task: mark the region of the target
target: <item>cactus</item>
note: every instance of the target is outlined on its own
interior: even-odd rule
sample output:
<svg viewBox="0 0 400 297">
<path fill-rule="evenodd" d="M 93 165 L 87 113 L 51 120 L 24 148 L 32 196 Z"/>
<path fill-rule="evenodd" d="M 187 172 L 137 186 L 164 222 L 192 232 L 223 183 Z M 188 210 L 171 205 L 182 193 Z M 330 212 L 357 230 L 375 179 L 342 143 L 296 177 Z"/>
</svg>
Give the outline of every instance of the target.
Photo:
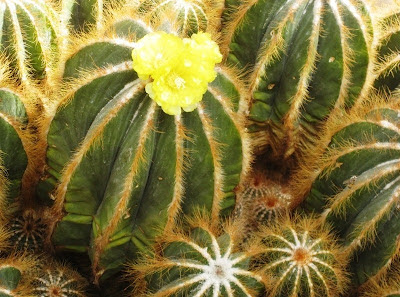
<svg viewBox="0 0 400 297">
<path fill-rule="evenodd" d="M 8 227 L 10 233 L 10 237 L 9 241 L 15 249 L 23 251 L 33 251 L 38 252 L 43 250 L 43 245 L 46 229 L 46 227 L 39 216 L 38 218 L 36 213 L 28 213 L 22 214 L 20 213 L 13 216 L 11 222 L 9 222 Z"/>
<path fill-rule="evenodd" d="M 308 171 L 311 179 L 315 178 L 311 191 L 302 206 L 306 211 L 311 210 L 323 214 L 326 220 L 332 224 L 341 237 L 348 252 L 356 254 L 352 266 L 355 270 L 357 282 L 363 283 L 370 277 L 380 274 L 397 254 L 399 246 L 398 237 L 400 233 L 399 217 L 399 189 L 398 185 L 399 177 L 398 142 L 399 138 L 399 104 L 394 100 L 388 103 L 373 98 L 370 104 L 356 110 L 346 116 L 340 117 L 340 122 L 336 120 L 336 125 L 330 126 L 324 134 L 331 139 L 328 149 L 323 153 L 317 166 L 318 170 Z"/>
<path fill-rule="evenodd" d="M 22 82 L 30 84 L 32 81 L 45 79 L 56 62 L 55 56 L 58 51 L 56 38 L 58 25 L 55 12 L 50 3 L 43 0 L 33 1 L 29 0 L 21 1 L 3 1 L 0 5 L 0 22 L 1 26 L 0 37 L 0 51 L 8 56 L 16 64 L 12 67 L 16 76 L 20 78 Z"/>
<path fill-rule="evenodd" d="M 6 203 L 14 202 L 14 199 L 21 194 L 21 184 L 23 176 L 28 164 L 26 149 L 29 145 L 29 136 L 25 131 L 28 121 L 28 117 L 23 100 L 24 96 L 18 88 L 14 87 L 11 83 L 10 73 L 1 66 L 0 73 L 0 134 L 3 140 L 0 143 L 0 158 L 2 167 L 0 181 L 5 185 L 2 191 L 7 190 L 2 194 L 5 196 L 2 202 Z M 0 64 L 5 63 L 4 60 L 0 59 Z M 6 214 L 2 208 L 2 215 Z M 9 181 L 5 182 L 5 177 Z"/>
<path fill-rule="evenodd" d="M 268 296 L 338 296 L 346 289 L 347 278 L 344 272 L 344 268 L 346 265 L 346 259 L 335 239 L 330 232 L 329 228 L 321 224 L 319 220 L 311 218 L 289 217 L 284 217 L 274 225 L 262 228 L 258 234 L 264 243 L 262 261 L 264 265 L 263 270 L 271 273 L 275 278 Z"/>
<path fill-rule="evenodd" d="M 246 222 L 244 227 L 248 232 L 243 232 L 244 238 L 250 238 L 253 231 L 257 230 L 260 225 L 273 223 L 277 217 L 288 210 L 293 198 L 292 194 L 283 188 L 281 184 L 271 180 L 266 177 L 266 174 L 260 171 L 254 171 L 247 177 L 243 179 L 243 180 L 236 190 L 236 202 L 234 216 L 236 221 L 242 221 Z"/>
<path fill-rule="evenodd" d="M 228 1 L 228 7 L 237 13 L 225 15 L 226 23 L 223 33 L 225 50 L 228 54 L 228 62 L 248 69 L 249 91 L 253 100 L 249 117 L 261 128 L 251 127 L 256 130 L 262 129 L 268 133 L 260 142 L 268 143 L 281 155 L 288 157 L 300 147 L 304 147 L 317 135 L 322 122 L 332 113 L 351 106 L 371 83 L 367 79 L 368 62 L 372 59 L 370 45 L 372 38 L 372 31 L 370 17 L 363 1 L 324 1 L 320 0 L 310 1 L 303 0 L 291 1 L 245 1 L 240 5 L 232 1 Z"/>
<path fill-rule="evenodd" d="M 140 262 L 131 266 L 130 273 L 136 280 L 141 279 L 143 283 L 137 284 L 132 296 L 246 296 L 256 296 L 262 290 L 268 281 L 266 277 L 259 273 L 258 268 L 250 263 L 251 258 L 260 253 L 260 246 L 255 243 L 239 249 L 237 229 L 233 226 L 228 224 L 222 229 L 212 225 L 209 217 L 202 215 L 190 220 L 187 228 L 179 227 L 163 235 L 158 244 L 153 257 L 149 256 L 142 258 Z"/>
<path fill-rule="evenodd" d="M 50 262 L 46 266 L 41 268 L 41 271 L 36 274 L 32 281 L 33 292 L 35 296 L 50 297 L 55 297 L 59 296 L 68 297 L 86 297 L 84 291 L 87 284 L 86 280 L 75 271 L 65 265 Z"/>
<path fill-rule="evenodd" d="M 249 153 L 239 108 L 243 108 L 242 86 L 233 71 L 223 66 L 218 67 L 216 80 L 210 84 L 202 102 L 194 112 L 173 116 L 167 115 L 145 94 L 146 81 L 140 80 L 132 69 L 131 53 L 134 40 L 113 39 L 96 35 L 71 49 L 69 58 L 66 62 L 64 76 L 66 92 L 52 121 L 48 135 L 48 178 L 41 187 L 56 186 L 50 197 L 54 202 L 49 215 L 49 234 L 57 249 L 66 249 L 80 252 L 88 250 L 92 260 L 94 273 L 97 280 L 107 271 L 107 276 L 120 269 L 125 257 L 132 257 L 140 251 L 145 250 L 159 232 L 156 228 L 166 225 L 165 229 L 170 229 L 180 214 L 190 212 L 194 207 L 203 206 L 209 210 L 216 221 L 220 215 L 228 215 L 234 206 L 234 187 L 238 184 L 241 171 L 246 169 L 249 163 Z M 136 30 L 138 37 L 150 27 L 141 27 Z M 135 26 L 141 23 L 138 18 Z"/>
</svg>

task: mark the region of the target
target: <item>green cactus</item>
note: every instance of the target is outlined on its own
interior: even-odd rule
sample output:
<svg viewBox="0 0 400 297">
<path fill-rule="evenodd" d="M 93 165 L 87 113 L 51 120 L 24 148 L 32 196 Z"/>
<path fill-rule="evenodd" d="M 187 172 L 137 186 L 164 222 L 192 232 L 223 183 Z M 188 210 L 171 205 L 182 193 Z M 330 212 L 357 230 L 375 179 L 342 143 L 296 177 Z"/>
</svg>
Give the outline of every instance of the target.
<svg viewBox="0 0 400 297">
<path fill-rule="evenodd" d="M 95 36 L 92 41 L 87 40 L 82 44 L 73 48 L 65 65 L 64 80 L 69 81 L 64 87 L 67 91 L 49 129 L 47 157 L 50 177 L 43 183 L 42 189 L 54 184 L 55 188 L 50 197 L 54 202 L 49 215 L 49 233 L 56 248 L 82 252 L 88 250 L 93 264 L 93 271 L 97 280 L 104 274 L 109 275 L 120 269 L 126 257 L 132 257 L 140 251 L 145 251 L 161 228 L 170 229 L 181 213 L 189 213 L 194 207 L 203 206 L 211 212 L 214 219 L 230 213 L 234 205 L 234 187 L 238 184 L 241 171 L 246 169 L 249 163 L 249 153 L 239 108 L 243 108 L 242 87 L 234 72 L 222 66 L 217 69 L 217 78 L 209 86 L 203 100 L 196 111 L 175 116 L 166 115 L 147 95 L 144 89 L 146 81 L 139 80 L 132 68 L 131 55 L 133 40 L 112 39 L 106 36 Z M 138 39 L 149 27 L 137 28 Z M 134 27 L 141 23 L 137 20 Z"/>
<path fill-rule="evenodd" d="M 400 51 L 400 12 L 391 15 L 380 21 L 381 30 L 382 33 L 380 37 L 378 51 L 377 77 L 374 86 L 378 91 L 392 91 L 400 87 L 400 57 L 399 59 Z"/>
<path fill-rule="evenodd" d="M 273 223 L 277 217 L 283 213 L 287 212 L 293 200 L 293 195 L 280 184 L 268 178 L 266 173 L 259 171 L 255 171 L 250 173 L 247 177 L 243 179 L 241 183 L 236 190 L 236 202 L 234 215 L 235 221 L 241 222 L 242 221 L 246 222 L 244 228 L 249 232 L 243 232 L 244 238 L 249 238 L 261 225 Z"/>
<path fill-rule="evenodd" d="M 86 297 L 85 288 L 87 285 L 87 281 L 75 271 L 65 265 L 62 265 L 51 261 L 45 265 L 37 272 L 32 281 L 32 290 L 35 296 L 48 297 Z"/>
<path fill-rule="evenodd" d="M 352 266 L 355 271 L 357 281 L 363 283 L 368 279 L 382 272 L 396 255 L 399 247 L 398 237 L 400 233 L 399 214 L 399 152 L 398 148 L 399 134 L 399 104 L 394 100 L 390 103 L 379 102 L 375 97 L 371 104 L 358 109 L 347 116 L 342 116 L 335 126 L 331 126 L 325 133 L 326 137 L 332 139 L 327 150 L 323 152 L 316 170 L 312 173 L 315 180 L 310 193 L 303 204 L 303 209 L 320 213 L 330 222 L 341 237 L 348 252 L 355 254 Z"/>
<path fill-rule="evenodd" d="M 322 225 L 320 221 L 312 218 L 288 217 L 284 217 L 274 225 L 262 228 L 258 235 L 261 237 L 264 244 L 262 260 L 264 265 L 263 270 L 271 273 L 275 278 L 270 291 L 267 295 L 271 297 L 280 296 L 339 296 L 346 288 L 347 279 L 344 269 L 347 263 L 345 256 L 334 238 L 327 227 Z"/>
<path fill-rule="evenodd" d="M 390 278 L 400 255 L 398 148 L 400 84 L 399 60 L 400 4 L 380 10 L 375 0 L 226 0 L 87 0 L 0 0 L 0 223 L 9 229 L 10 243 L 0 236 L 0 247 L 9 245 L 30 255 L 45 246 L 46 252 L 75 265 L 93 280 L 90 293 L 108 297 L 125 296 L 123 278 L 126 261 L 138 261 L 133 271 L 142 271 L 131 285 L 138 288 L 133 294 L 164 296 L 259 296 L 364 296 L 369 288 L 376 294 L 387 294 L 398 277 Z M 2 265 L 22 258 L 10 249 L 0 249 L 0 296 L 82 296 L 86 293 L 77 275 L 49 259 L 41 275 L 25 277 L 27 270 L 37 271 L 38 265 L 1 269 Z M 284 211 L 296 211 L 313 218 L 274 221 Z M 208 213 L 189 226 L 179 222 L 199 208 Z M 224 271 L 224 258 L 234 262 L 231 272 Z M 341 254 L 350 257 L 348 273 L 342 262 Z M 221 229 L 222 222 L 233 213 L 232 224 Z M 219 42 L 224 55 L 222 63 L 214 67 L 222 58 L 215 41 Z M 186 261 L 196 266 L 189 268 L 180 265 Z M 351 280 L 350 287 L 346 287 L 347 272 Z M 33 278 L 36 286 L 33 292 L 30 284 Z M 337 240 L 329 232 L 331 226 Z"/>
<path fill-rule="evenodd" d="M 40 0 L 33 1 L 29 0 L 15 1 L 2 1 L 0 5 L 0 22 L 1 26 L 0 37 L 0 49 L 1 53 L 7 55 L 14 63 L 12 68 L 15 75 L 21 79 L 21 81 L 28 84 L 36 80 L 42 80 L 46 78 L 57 60 L 55 57 L 58 51 L 56 38 L 58 25 L 55 12 L 48 1 Z"/>
<path fill-rule="evenodd" d="M 249 263 L 251 258 L 260 252 L 260 246 L 253 243 L 239 249 L 237 229 L 231 225 L 221 229 L 212 225 L 211 220 L 203 215 L 191 220 L 186 229 L 178 228 L 164 235 L 158 244 L 153 257 L 147 256 L 138 263 L 133 265 L 130 272 L 134 279 L 141 279 L 142 283 L 137 284 L 132 296 L 213 296 L 258 296 L 268 281 L 266 277 L 258 271 L 257 267 Z M 187 228 L 190 232 L 184 232 Z"/>
<path fill-rule="evenodd" d="M 2 140 L 0 143 L 0 157 L 2 168 L 2 178 L 1 183 L 6 185 L 4 178 L 6 177 L 8 180 L 7 186 L 2 187 L 2 191 L 5 191 L 2 201 L 9 203 L 15 201 L 14 199 L 21 194 L 21 184 L 24 173 L 28 165 L 28 162 L 26 150 L 29 145 L 29 137 L 25 132 L 28 121 L 28 117 L 23 100 L 24 96 L 19 89 L 13 86 L 10 82 L 10 74 L 1 66 L 0 73 L 0 133 Z M 4 61 L 0 60 L 0 65 Z M 3 214 L 4 216 L 4 209 L 2 209 Z"/>
<path fill-rule="evenodd" d="M 30 285 L 30 279 L 36 271 L 36 259 L 32 257 L 25 255 L 12 254 L 6 258 L 0 258 L 0 297 L 32 297 L 36 296 L 32 293 L 32 289 Z"/>
<path fill-rule="evenodd" d="M 370 17 L 363 1 L 326 1 L 318 0 L 312 1 L 304 0 L 288 1 L 284 0 L 272 1 L 244 1 L 241 5 L 228 1 L 228 8 L 237 12 L 225 15 L 226 23 L 223 32 L 224 44 L 228 62 L 248 69 L 249 91 L 253 100 L 249 116 L 259 128 L 254 127 L 255 131 L 262 129 L 268 135 L 259 141 L 271 145 L 278 153 L 287 157 L 299 148 L 307 145 L 318 133 L 321 123 L 333 113 L 349 107 L 368 88 L 370 83 L 367 79 L 368 62 L 372 59 L 370 45 L 372 41 L 372 30 Z"/>
</svg>

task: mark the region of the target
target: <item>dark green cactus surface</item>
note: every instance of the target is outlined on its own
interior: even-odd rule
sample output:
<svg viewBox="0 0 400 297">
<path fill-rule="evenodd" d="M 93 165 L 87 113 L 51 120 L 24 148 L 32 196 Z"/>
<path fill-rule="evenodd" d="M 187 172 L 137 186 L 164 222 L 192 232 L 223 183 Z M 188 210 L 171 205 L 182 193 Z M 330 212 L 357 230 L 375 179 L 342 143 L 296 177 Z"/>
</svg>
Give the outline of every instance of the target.
<svg viewBox="0 0 400 297">
<path fill-rule="evenodd" d="M 21 278 L 21 274 L 20 270 L 14 267 L 8 266 L 10 267 L 0 267 L 0 287 L 9 290 L 13 290 L 18 287 L 18 282 L 19 284 Z M 1 295 L 2 293 L 0 292 L 0 296 L 9 296 L 7 295 Z"/>
<path fill-rule="evenodd" d="M 19 195 L 20 191 L 22 177 L 27 166 L 27 157 L 21 138 L 22 131 L 26 128 L 27 120 L 27 116 L 24 105 L 20 98 L 20 95 L 13 90 L 0 85 L 0 133 L 1 137 L 0 146 L 0 152 L 1 164 L 6 176 L 9 181 L 7 198 L 10 202 Z"/>
<path fill-rule="evenodd" d="M 232 4 L 227 8 L 236 9 L 238 13 L 224 16 L 227 22 L 224 32 L 228 54 L 228 62 L 249 70 L 248 75 L 253 102 L 249 116 L 254 122 L 254 130 L 265 129 L 270 131 L 270 139 L 265 141 L 273 144 L 275 148 L 288 155 L 292 154 L 296 147 L 308 142 L 307 138 L 317 135 L 319 125 L 335 110 L 351 106 L 362 91 L 366 83 L 367 71 L 370 54 L 369 44 L 372 40 L 372 31 L 369 15 L 364 3 L 360 1 L 341 1 L 303 0 L 290 1 L 284 0 L 261 0 L 257 1 L 243 1 L 242 5 Z"/>
<path fill-rule="evenodd" d="M 52 240 L 56 248 L 81 252 L 89 251 L 96 277 L 119 270 L 127 257 L 132 258 L 139 252 L 144 252 L 163 228 L 169 229 L 181 213 L 190 213 L 193 208 L 201 206 L 209 210 L 214 218 L 231 213 L 234 205 L 234 187 L 238 184 L 242 167 L 246 162 L 242 155 L 248 148 L 242 144 L 243 132 L 238 124 L 241 117 L 238 111 L 241 95 L 226 69 L 219 67 L 217 79 L 210 84 L 202 102 L 194 112 L 175 116 L 166 115 L 147 95 L 144 89 L 145 85 L 132 69 L 131 54 L 132 49 L 128 41 L 123 45 L 120 39 L 106 42 L 94 42 L 77 50 L 66 63 L 64 77 L 65 81 L 76 79 L 53 120 L 48 135 L 48 179 L 41 185 L 41 189 L 55 187 L 50 196 L 54 201 L 50 226 Z M 138 21 L 118 27 L 120 31 L 127 30 L 145 33 L 147 27 L 138 27 Z M 87 72 L 79 76 L 77 71 L 83 69 Z"/>
<path fill-rule="evenodd" d="M 346 122 L 332 138 L 327 151 L 324 155 L 321 169 L 308 197 L 302 207 L 307 210 L 322 213 L 341 237 L 349 252 L 355 253 L 354 260 L 351 266 L 355 271 L 357 282 L 362 283 L 371 277 L 386 269 L 399 246 L 400 222 L 399 204 L 400 186 L 400 164 L 399 135 L 399 107 L 376 107 L 362 113 L 350 115 L 351 119 Z"/>
<path fill-rule="evenodd" d="M 374 86 L 378 91 L 392 91 L 400 87 L 400 62 L 399 58 L 400 52 L 400 12 L 389 16 L 381 21 L 382 31 L 382 37 L 379 44 L 378 53 L 377 77 Z"/>
</svg>

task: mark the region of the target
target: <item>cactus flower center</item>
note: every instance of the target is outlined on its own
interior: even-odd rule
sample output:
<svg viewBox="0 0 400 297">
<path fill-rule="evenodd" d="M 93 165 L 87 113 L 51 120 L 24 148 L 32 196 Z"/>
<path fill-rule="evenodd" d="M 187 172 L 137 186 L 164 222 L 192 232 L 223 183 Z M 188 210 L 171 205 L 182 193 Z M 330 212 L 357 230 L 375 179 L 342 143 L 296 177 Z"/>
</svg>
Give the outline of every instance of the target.
<svg viewBox="0 0 400 297">
<path fill-rule="evenodd" d="M 308 251 L 306 249 L 302 248 L 298 248 L 294 251 L 293 256 L 293 260 L 299 265 L 306 265 L 308 264 L 310 260 L 310 256 Z"/>
<path fill-rule="evenodd" d="M 207 85 L 216 78 L 215 64 L 221 62 L 222 56 L 216 43 L 211 40 L 210 34 L 206 33 L 200 33 L 194 34 L 189 38 L 180 38 L 174 35 L 163 32 L 153 32 L 145 36 L 136 43 L 136 46 L 132 53 L 133 67 L 140 78 L 146 80 L 150 78 L 153 80 L 146 84 L 146 91 L 153 100 L 162 108 L 165 113 L 172 115 L 177 115 L 181 113 L 181 109 L 187 112 L 194 110 L 202 99 L 204 94 L 207 90 Z"/>
</svg>

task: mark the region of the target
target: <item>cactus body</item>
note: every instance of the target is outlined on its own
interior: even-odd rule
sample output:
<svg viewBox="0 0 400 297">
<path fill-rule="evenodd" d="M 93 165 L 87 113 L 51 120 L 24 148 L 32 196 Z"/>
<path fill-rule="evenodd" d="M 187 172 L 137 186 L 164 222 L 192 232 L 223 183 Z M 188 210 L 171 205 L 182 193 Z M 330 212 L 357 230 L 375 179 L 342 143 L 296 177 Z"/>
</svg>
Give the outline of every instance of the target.
<svg viewBox="0 0 400 297">
<path fill-rule="evenodd" d="M 193 112 L 175 116 L 166 115 L 146 94 L 144 89 L 146 82 L 139 80 L 132 69 L 131 56 L 131 43 L 117 40 L 89 42 L 76 50 L 65 65 L 65 80 L 77 76 L 77 69 L 83 67 L 88 73 L 79 77 L 66 96 L 51 125 L 48 137 L 49 147 L 47 154 L 50 176 L 44 185 L 56 185 L 50 197 L 55 200 L 50 217 L 50 233 L 57 248 L 78 251 L 88 250 L 92 260 L 94 273 L 98 279 L 106 270 L 117 271 L 126 257 L 133 257 L 140 251 L 144 251 L 164 225 L 166 229 L 171 228 L 180 214 L 190 212 L 194 207 L 205 206 L 212 214 L 213 218 L 228 214 L 233 209 L 234 199 L 233 189 L 239 181 L 240 173 L 248 164 L 248 149 L 245 144 L 246 140 L 238 110 L 242 103 L 240 86 L 225 68 L 219 68 L 217 78 L 210 85 L 198 109 Z M 143 27 L 138 32 L 145 32 L 147 28 Z"/>
<path fill-rule="evenodd" d="M 258 233 L 265 245 L 262 260 L 265 264 L 263 269 L 275 276 L 275 280 L 272 284 L 273 287 L 268 296 L 311 296 L 337 296 L 344 291 L 344 286 L 346 283 L 346 278 L 343 272 L 346 262 L 342 256 L 337 244 L 327 228 L 322 226 L 319 221 L 308 218 L 304 219 L 297 218 L 293 219 L 288 218 L 272 226 L 265 227 Z"/>
<path fill-rule="evenodd" d="M 27 155 L 24 148 L 24 139 L 27 139 L 24 135 L 24 130 L 27 124 L 27 116 L 24 104 L 21 100 L 21 95 L 13 88 L 8 84 L 0 83 L 0 134 L 3 140 L 0 143 L 0 156 L 2 168 L 0 175 L 5 175 L 8 180 L 8 185 L 1 189 L 6 191 L 4 198 L 9 202 L 11 202 L 20 194 L 22 178 L 28 163 L 27 159 Z"/>
<path fill-rule="evenodd" d="M 400 12 L 387 17 L 381 21 L 381 35 L 378 50 L 377 77 L 374 86 L 378 91 L 390 92 L 400 87 Z"/>
<path fill-rule="evenodd" d="M 42 268 L 41 271 L 36 274 L 32 281 L 33 292 L 35 296 L 48 297 L 56 297 L 60 296 L 65 297 L 82 297 L 86 296 L 84 293 L 84 289 L 86 285 L 86 281 L 76 272 L 67 267 L 67 266 L 56 263 L 51 263 Z"/>
<path fill-rule="evenodd" d="M 248 246 L 241 252 L 238 248 L 238 243 L 235 232 L 232 228 L 223 230 L 214 229 L 211 225 L 209 219 L 199 218 L 190 223 L 190 233 L 179 229 L 169 234 L 164 234 L 160 247 L 153 258 L 147 257 L 141 260 L 139 264 L 133 266 L 133 272 L 135 276 L 139 276 L 145 280 L 145 290 L 141 292 L 144 296 L 233 296 L 244 296 L 248 297 L 257 295 L 263 288 L 263 278 L 254 267 L 250 267 L 250 258 L 259 252 L 256 246 Z M 133 296 L 137 296 L 138 292 L 134 292 Z"/>
<path fill-rule="evenodd" d="M 390 274 L 382 276 L 376 281 L 370 282 L 367 286 L 363 286 L 362 291 L 361 289 L 360 297 L 396 297 L 400 296 L 400 272 L 398 269 L 398 263 L 391 269 Z"/>
<path fill-rule="evenodd" d="M 57 52 L 56 30 L 58 26 L 54 11 L 48 2 L 41 0 L 36 1 L 25 0 L 21 1 L 3 1 L 0 5 L 0 51 L 8 56 L 14 63 L 12 68 L 14 72 L 23 82 L 27 83 L 31 80 L 42 80 L 48 75 L 50 70 L 55 64 Z"/>
<path fill-rule="evenodd" d="M 249 70 L 250 93 L 253 99 L 250 116 L 256 125 L 268 131 L 270 135 L 264 141 L 280 152 L 289 157 L 298 147 L 309 143 L 308 137 L 315 137 L 320 125 L 332 112 L 352 105 L 366 84 L 367 68 L 370 58 L 370 45 L 372 34 L 369 16 L 362 1 L 342 1 L 304 0 L 288 1 L 284 0 L 270 1 L 248 1 L 241 5 L 231 4 L 230 11 L 237 11 L 229 18 L 224 33 L 229 62 Z"/>
<path fill-rule="evenodd" d="M 400 233 L 399 208 L 399 143 L 399 107 L 395 103 L 391 105 L 372 101 L 370 105 L 354 112 L 347 117 L 341 117 L 336 127 L 331 127 L 333 136 L 329 147 L 323 155 L 318 170 L 314 171 L 317 176 L 310 193 L 303 204 L 303 208 L 321 213 L 330 222 L 341 237 L 349 252 L 356 252 L 355 260 L 352 264 L 359 282 L 364 283 L 368 277 L 373 277 L 386 268 L 396 254 L 399 246 L 398 237 Z"/>
<path fill-rule="evenodd" d="M 112 5 L 117 5 L 125 1 L 113 0 L 60 0 L 62 7 L 62 21 L 65 30 L 68 26 L 73 33 L 79 33 L 88 32 L 92 27 L 96 27 L 98 30 L 102 28 L 103 22 L 108 8 Z"/>
</svg>

